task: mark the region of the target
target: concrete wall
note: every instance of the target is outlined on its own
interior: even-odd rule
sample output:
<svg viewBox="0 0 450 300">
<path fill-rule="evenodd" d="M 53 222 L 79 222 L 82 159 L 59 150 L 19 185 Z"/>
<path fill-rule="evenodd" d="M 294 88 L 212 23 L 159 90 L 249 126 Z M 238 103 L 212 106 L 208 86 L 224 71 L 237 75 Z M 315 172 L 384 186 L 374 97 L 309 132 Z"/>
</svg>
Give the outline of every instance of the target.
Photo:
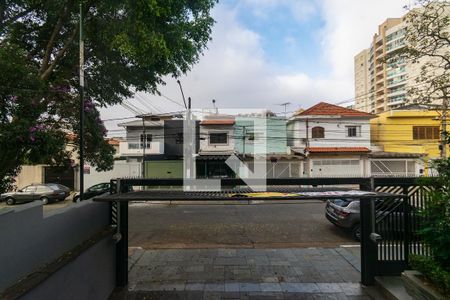
<svg viewBox="0 0 450 300">
<path fill-rule="evenodd" d="M 18 280 L 60 257 L 63 253 L 72 249 L 109 225 L 109 205 L 105 203 L 94 203 L 88 200 L 44 215 L 42 205 L 38 202 L 34 202 L 12 208 L 0 209 L 0 240 L 2 241 L 0 249 L 0 291 L 12 285 Z M 85 295 L 109 295 L 115 285 L 113 268 L 114 264 L 115 248 L 109 237 L 90 248 L 73 261 L 55 273 L 36 289 L 31 291 L 29 299 L 70 299 L 78 295 L 78 299 L 102 299 L 102 297 L 91 297 Z"/>
<path fill-rule="evenodd" d="M 115 279 L 115 245 L 111 238 L 106 238 L 101 241 L 80 255 L 77 259 L 56 272 L 49 278 L 40 285 L 23 296 L 21 300 L 48 299 L 62 299 L 66 300 L 93 299 L 108 299 L 114 287 Z"/>
<path fill-rule="evenodd" d="M 19 189 L 23 188 L 24 187 L 33 183 L 42 183 L 44 178 L 43 170 L 44 166 L 45 165 L 23 165 L 21 171 L 19 174 L 16 178 L 16 184 Z"/>
</svg>

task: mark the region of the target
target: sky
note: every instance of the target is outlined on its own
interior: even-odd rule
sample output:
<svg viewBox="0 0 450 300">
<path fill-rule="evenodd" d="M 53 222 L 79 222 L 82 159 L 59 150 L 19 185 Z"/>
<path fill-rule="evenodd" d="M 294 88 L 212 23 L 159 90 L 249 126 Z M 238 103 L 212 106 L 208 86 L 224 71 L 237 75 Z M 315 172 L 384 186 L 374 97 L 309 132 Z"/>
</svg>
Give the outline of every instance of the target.
<svg viewBox="0 0 450 300">
<path fill-rule="evenodd" d="M 216 107 L 233 109 L 246 108 L 268 109 L 277 113 L 284 112 L 284 108 L 279 104 L 288 102 L 287 111 L 294 111 L 300 108 L 307 108 L 321 101 L 350 104 L 354 94 L 354 85 L 353 60 L 355 55 L 362 50 L 369 47 L 374 33 L 386 18 L 402 16 L 405 12 L 404 6 L 410 4 L 411 0 L 223 0 L 213 9 L 212 14 L 216 22 L 213 28 L 211 41 L 198 62 L 190 72 L 179 78 L 182 84 L 185 96 L 192 98 L 192 108 L 213 108 L 212 99 L 216 100 Z M 141 93 L 126 102 L 133 104 L 135 112 L 118 105 L 101 109 L 101 115 L 104 120 L 109 136 L 124 136 L 124 130 L 116 124 L 129 120 L 109 120 L 111 119 L 132 117 L 139 113 L 158 113 L 179 111 L 184 109 L 181 93 L 175 78 L 165 77 L 166 85 L 159 87 L 162 96 Z"/>
</svg>

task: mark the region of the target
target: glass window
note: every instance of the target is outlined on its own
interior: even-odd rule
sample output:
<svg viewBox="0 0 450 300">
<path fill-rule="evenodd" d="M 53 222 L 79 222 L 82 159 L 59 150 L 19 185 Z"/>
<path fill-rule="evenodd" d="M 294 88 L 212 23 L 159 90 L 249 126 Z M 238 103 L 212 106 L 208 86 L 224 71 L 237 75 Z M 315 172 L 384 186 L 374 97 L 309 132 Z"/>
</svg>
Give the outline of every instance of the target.
<svg viewBox="0 0 450 300">
<path fill-rule="evenodd" d="M 35 192 L 36 188 L 35 186 L 28 186 L 26 187 L 21 191 L 26 192 Z"/>
<path fill-rule="evenodd" d="M 209 136 L 209 140 L 210 144 L 228 144 L 227 133 L 210 133 Z"/>
<path fill-rule="evenodd" d="M 361 134 L 360 126 L 346 126 L 347 132 L 347 137 L 359 137 Z"/>
<path fill-rule="evenodd" d="M 51 192 L 51 189 L 49 187 L 40 185 L 38 186 L 36 186 L 36 192 L 39 193 Z"/>
<path fill-rule="evenodd" d="M 322 127 L 316 126 L 318 127 L 313 127 L 312 130 L 312 138 L 324 138 L 324 128 Z"/>
<path fill-rule="evenodd" d="M 152 134 L 141 134 L 140 137 L 140 147 L 143 148 L 144 148 L 144 143 L 146 144 L 145 148 L 150 148 L 152 140 Z"/>
<path fill-rule="evenodd" d="M 439 133 L 439 126 L 413 126 L 413 138 L 414 140 L 423 139 L 434 139 L 438 140 L 440 138 Z"/>
</svg>

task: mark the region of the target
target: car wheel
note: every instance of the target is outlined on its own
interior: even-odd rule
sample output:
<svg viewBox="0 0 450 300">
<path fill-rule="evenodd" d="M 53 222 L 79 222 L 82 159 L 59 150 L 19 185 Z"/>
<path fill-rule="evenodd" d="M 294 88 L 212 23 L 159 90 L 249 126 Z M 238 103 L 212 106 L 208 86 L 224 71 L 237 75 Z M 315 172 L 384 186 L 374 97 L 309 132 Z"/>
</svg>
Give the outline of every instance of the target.
<svg viewBox="0 0 450 300">
<path fill-rule="evenodd" d="M 49 198 L 45 197 L 41 197 L 40 200 L 41 200 L 43 205 L 47 205 L 49 202 Z"/>
<path fill-rule="evenodd" d="M 6 200 L 6 204 L 9 205 L 14 205 L 15 204 L 15 200 L 12 198 L 7 198 Z"/>
<path fill-rule="evenodd" d="M 357 224 L 352 227 L 351 232 L 352 236 L 355 241 L 360 241 L 361 237 L 361 231 L 360 224 Z"/>
</svg>

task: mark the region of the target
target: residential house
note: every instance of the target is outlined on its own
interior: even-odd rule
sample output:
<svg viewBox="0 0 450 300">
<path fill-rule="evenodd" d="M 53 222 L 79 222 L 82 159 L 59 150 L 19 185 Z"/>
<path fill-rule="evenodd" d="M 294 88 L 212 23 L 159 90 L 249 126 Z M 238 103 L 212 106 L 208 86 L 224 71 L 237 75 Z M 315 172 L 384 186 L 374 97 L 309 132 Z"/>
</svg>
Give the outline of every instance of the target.
<svg viewBox="0 0 450 300">
<path fill-rule="evenodd" d="M 145 161 L 145 169 L 144 173 L 146 178 L 183 178 L 183 120 L 178 116 L 167 114 L 155 115 L 149 114 L 142 116 L 142 120 L 133 121 L 121 124 L 120 125 L 126 128 L 126 141 L 121 143 L 121 150 L 122 156 L 125 156 L 128 162 L 140 162 Z"/>
<path fill-rule="evenodd" d="M 391 172 L 396 173 L 400 173 L 404 171 L 409 175 L 418 174 L 431 175 L 429 161 L 440 157 L 440 134 L 441 128 L 440 123 L 439 112 L 428 110 L 423 106 L 415 105 L 408 105 L 382 113 L 370 121 L 371 129 L 371 136 L 373 143 L 379 147 L 385 153 L 402 153 L 409 156 L 408 161 L 406 163 L 399 163 L 387 165 Z M 447 144 L 447 153 L 449 153 L 449 148 Z"/>
<path fill-rule="evenodd" d="M 286 118 L 278 117 L 272 113 L 268 112 L 263 114 L 241 115 L 236 116 L 236 120 L 234 133 L 235 139 L 235 151 L 246 163 L 251 169 L 255 159 L 263 159 L 266 166 L 266 178 L 280 178 L 299 177 L 301 173 L 302 162 L 304 156 L 294 153 L 290 155 L 287 143 Z"/>
<path fill-rule="evenodd" d="M 370 141 L 370 125 L 369 120 L 375 117 L 371 114 L 323 102 L 321 102 L 305 110 L 297 112 L 287 121 L 287 128 L 288 144 L 291 148 L 292 152 L 306 155 L 302 176 L 318 177 L 353 176 L 369 176 L 370 172 L 369 156 L 371 144 Z"/>
<path fill-rule="evenodd" d="M 221 178 L 234 177 L 235 173 L 227 166 L 225 162 L 229 156 L 235 153 L 235 145 L 234 130 L 235 120 L 234 116 L 228 115 L 223 115 L 215 113 L 215 114 L 206 115 L 200 123 L 198 156 L 196 160 L 196 174 L 197 178 Z"/>
</svg>

